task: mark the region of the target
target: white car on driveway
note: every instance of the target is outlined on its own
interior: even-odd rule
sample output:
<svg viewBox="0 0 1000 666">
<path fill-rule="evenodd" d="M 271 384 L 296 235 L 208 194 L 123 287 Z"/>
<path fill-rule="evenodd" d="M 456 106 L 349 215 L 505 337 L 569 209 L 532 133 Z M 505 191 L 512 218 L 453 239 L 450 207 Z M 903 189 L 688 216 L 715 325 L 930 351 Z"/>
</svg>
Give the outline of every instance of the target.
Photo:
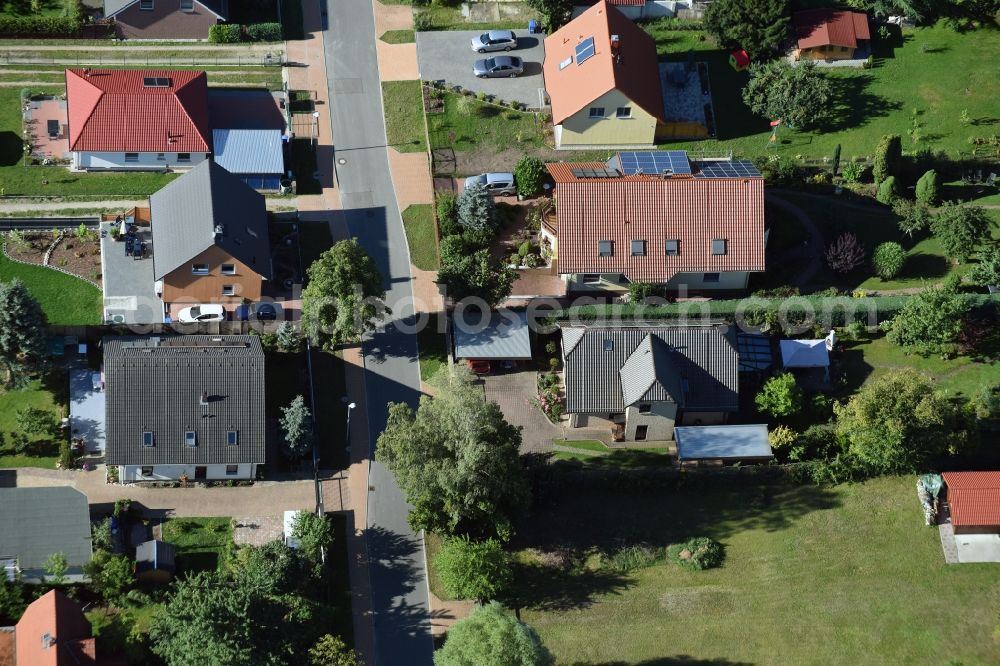
<svg viewBox="0 0 1000 666">
<path fill-rule="evenodd" d="M 220 304 L 201 304 L 182 309 L 178 314 L 178 320 L 183 323 L 192 323 L 221 321 L 225 320 L 225 308 Z"/>
</svg>

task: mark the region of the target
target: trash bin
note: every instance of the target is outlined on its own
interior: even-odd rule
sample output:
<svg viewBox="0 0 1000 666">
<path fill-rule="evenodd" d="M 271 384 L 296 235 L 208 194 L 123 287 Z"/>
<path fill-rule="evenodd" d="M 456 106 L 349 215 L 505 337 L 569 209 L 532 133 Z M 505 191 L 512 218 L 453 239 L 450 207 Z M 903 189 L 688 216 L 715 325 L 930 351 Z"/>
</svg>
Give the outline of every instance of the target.
<svg viewBox="0 0 1000 666">
<path fill-rule="evenodd" d="M 529 34 L 538 34 L 539 30 L 538 22 L 533 19 L 529 21 L 528 26 L 528 30 Z"/>
</svg>

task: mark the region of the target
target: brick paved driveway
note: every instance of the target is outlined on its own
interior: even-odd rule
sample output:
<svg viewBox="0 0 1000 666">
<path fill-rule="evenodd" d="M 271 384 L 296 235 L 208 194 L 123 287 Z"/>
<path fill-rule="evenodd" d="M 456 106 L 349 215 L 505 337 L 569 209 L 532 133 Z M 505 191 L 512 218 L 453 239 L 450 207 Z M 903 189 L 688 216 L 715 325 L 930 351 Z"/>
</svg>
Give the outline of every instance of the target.
<svg viewBox="0 0 1000 666">
<path fill-rule="evenodd" d="M 522 427 L 522 440 L 521 453 L 552 451 L 552 440 L 563 436 L 562 429 L 551 423 L 541 410 L 531 402 L 536 395 L 536 381 L 537 373 L 533 371 L 518 371 L 487 376 L 483 378 L 485 399 L 498 403 L 505 417 L 511 424 Z"/>
</svg>

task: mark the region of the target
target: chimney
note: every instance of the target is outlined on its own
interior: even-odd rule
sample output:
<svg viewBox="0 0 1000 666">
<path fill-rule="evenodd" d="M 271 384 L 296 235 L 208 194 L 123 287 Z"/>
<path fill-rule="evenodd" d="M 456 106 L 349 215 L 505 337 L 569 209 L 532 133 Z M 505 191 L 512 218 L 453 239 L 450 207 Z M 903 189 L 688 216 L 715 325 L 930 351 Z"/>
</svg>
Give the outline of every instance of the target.
<svg viewBox="0 0 1000 666">
<path fill-rule="evenodd" d="M 203 391 L 203 392 L 200 397 L 199 404 L 202 406 L 207 406 L 208 404 L 208 395 L 207 391 Z"/>
<path fill-rule="evenodd" d="M 621 60 L 620 41 L 619 35 L 615 34 L 610 36 L 610 48 L 613 59 L 616 64 L 620 64 Z"/>
<path fill-rule="evenodd" d="M 215 226 L 214 231 L 214 236 L 217 241 L 223 234 L 224 232 L 224 226 L 220 224 Z"/>
<path fill-rule="evenodd" d="M 49 633 L 44 633 L 41 639 L 42 645 L 42 649 L 47 649 L 51 647 L 55 644 L 55 638 Z"/>
</svg>

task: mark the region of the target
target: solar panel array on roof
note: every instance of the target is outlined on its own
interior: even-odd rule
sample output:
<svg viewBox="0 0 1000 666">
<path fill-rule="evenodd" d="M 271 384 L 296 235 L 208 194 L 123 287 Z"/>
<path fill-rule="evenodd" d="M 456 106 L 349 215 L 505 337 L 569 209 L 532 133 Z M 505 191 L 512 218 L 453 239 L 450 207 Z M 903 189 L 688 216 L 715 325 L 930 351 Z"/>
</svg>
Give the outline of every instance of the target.
<svg viewBox="0 0 1000 666">
<path fill-rule="evenodd" d="M 712 161 L 710 162 L 702 162 L 696 163 L 698 171 L 694 174 L 696 178 L 734 178 L 761 177 L 760 173 L 751 161 Z"/>
<path fill-rule="evenodd" d="M 598 169 L 582 168 L 580 169 L 572 169 L 571 172 L 577 178 L 616 178 L 621 175 L 617 170 L 611 169 Z"/>
<path fill-rule="evenodd" d="M 692 173 L 691 167 L 686 151 L 649 151 L 647 152 L 620 152 L 618 156 L 622 171 L 625 175 L 644 174 L 649 174 L 653 175 L 666 173 L 688 175 Z"/>
<path fill-rule="evenodd" d="M 576 45 L 575 50 L 577 65 L 580 65 L 588 59 L 595 55 L 595 45 L 593 37 L 589 37 Z"/>
</svg>

